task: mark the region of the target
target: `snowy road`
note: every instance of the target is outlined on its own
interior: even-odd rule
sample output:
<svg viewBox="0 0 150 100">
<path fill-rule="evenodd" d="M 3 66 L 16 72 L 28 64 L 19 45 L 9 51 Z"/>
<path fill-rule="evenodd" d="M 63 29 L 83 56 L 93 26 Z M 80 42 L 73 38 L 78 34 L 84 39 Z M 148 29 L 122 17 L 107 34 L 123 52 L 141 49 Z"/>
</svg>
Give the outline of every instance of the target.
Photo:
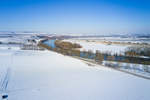
<svg viewBox="0 0 150 100">
<path fill-rule="evenodd" d="M 48 51 L 30 51 L 10 50 L 0 50 L 0 72 L 2 72 L 8 68 L 8 66 L 11 66 L 11 75 L 10 80 L 8 86 L 9 96 L 9 100 L 150 100 L 150 81 L 127 74 L 110 69 L 105 68 L 101 66 L 91 67 L 79 60 Z"/>
</svg>

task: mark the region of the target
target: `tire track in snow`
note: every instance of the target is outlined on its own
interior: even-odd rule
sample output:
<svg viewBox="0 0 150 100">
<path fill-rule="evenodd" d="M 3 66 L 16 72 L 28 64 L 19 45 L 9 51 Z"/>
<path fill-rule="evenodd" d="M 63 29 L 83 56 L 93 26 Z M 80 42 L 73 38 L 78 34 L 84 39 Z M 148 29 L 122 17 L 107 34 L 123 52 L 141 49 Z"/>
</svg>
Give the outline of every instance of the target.
<svg viewBox="0 0 150 100">
<path fill-rule="evenodd" d="M 1 79 L 0 90 L 2 92 L 6 92 L 8 85 L 10 77 L 11 70 L 9 69 L 11 68 L 7 68 L 7 72 L 6 70 L 4 78 Z"/>
</svg>

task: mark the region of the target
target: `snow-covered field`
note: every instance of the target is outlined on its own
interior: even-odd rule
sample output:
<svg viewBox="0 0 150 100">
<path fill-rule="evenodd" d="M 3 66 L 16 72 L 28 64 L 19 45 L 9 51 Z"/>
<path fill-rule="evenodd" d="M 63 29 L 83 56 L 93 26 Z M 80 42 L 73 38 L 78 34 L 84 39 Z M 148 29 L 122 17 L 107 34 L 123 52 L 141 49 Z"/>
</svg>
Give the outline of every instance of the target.
<svg viewBox="0 0 150 100">
<path fill-rule="evenodd" d="M 20 46 L 18 45 L 10 45 L 6 44 L 8 45 L 2 44 L 0 46 L 0 50 L 2 50 L 12 49 L 15 50 L 13 49 L 18 50 L 20 49 Z M 12 46 L 13 46 L 13 47 L 12 48 Z"/>
<path fill-rule="evenodd" d="M 0 34 L 0 42 L 5 43 L 13 42 L 14 43 L 26 43 L 27 41 L 27 39 L 37 39 L 36 34 Z"/>
<path fill-rule="evenodd" d="M 81 50 L 93 50 L 91 51 L 96 52 L 96 50 L 98 50 L 102 52 L 108 52 L 113 54 L 116 53 L 120 54 L 121 53 L 122 55 L 128 46 L 126 45 L 119 45 L 115 44 L 109 45 L 100 43 L 92 42 L 83 41 L 77 40 L 73 40 L 69 39 L 71 40 L 65 40 L 63 41 L 68 41 L 73 43 L 77 43 L 81 45 L 82 46 Z"/>
<path fill-rule="evenodd" d="M 150 40 L 147 36 L 147 38 L 143 37 L 142 39 L 140 36 L 140 38 L 136 36 L 128 36 L 124 35 L 124 37 L 112 36 L 106 37 L 108 36 L 96 37 L 91 37 L 77 38 L 75 39 L 82 40 L 88 40 L 101 41 L 106 41 L 115 42 L 128 43 L 128 42 L 135 43 L 146 43 L 150 44 Z"/>
<path fill-rule="evenodd" d="M 137 77 L 117 71 L 100 66 L 96 65 L 95 67 L 89 67 L 88 65 L 77 59 L 76 59 L 49 51 L 26 51 L 14 49 L 9 49 L 5 50 L 0 50 L 0 79 L 2 79 L 5 73 L 8 66 L 11 70 L 10 80 L 8 84 L 8 90 L 9 100 L 150 100 L 150 80 L 148 80 Z"/>
</svg>

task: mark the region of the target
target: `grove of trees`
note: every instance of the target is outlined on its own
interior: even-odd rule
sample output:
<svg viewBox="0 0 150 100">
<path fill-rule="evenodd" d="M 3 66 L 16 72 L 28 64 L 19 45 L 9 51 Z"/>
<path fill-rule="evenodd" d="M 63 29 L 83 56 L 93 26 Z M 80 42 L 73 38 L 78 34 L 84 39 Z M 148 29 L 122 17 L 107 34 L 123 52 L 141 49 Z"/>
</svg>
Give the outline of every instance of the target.
<svg viewBox="0 0 150 100">
<path fill-rule="evenodd" d="M 150 56 L 150 46 L 146 45 L 142 45 L 144 46 L 134 46 L 128 47 L 126 51 L 125 50 L 125 55 L 132 56 Z"/>
</svg>

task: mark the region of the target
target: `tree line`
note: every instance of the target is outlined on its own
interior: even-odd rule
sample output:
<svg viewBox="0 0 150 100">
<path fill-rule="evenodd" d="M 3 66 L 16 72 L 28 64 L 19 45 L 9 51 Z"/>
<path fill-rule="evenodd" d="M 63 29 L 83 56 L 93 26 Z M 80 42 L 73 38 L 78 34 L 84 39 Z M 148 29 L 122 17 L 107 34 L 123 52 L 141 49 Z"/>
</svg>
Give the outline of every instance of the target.
<svg viewBox="0 0 150 100">
<path fill-rule="evenodd" d="M 150 46 L 146 45 L 142 45 L 144 46 L 131 46 L 126 49 L 125 54 L 129 56 L 149 56 L 150 58 Z"/>
</svg>

